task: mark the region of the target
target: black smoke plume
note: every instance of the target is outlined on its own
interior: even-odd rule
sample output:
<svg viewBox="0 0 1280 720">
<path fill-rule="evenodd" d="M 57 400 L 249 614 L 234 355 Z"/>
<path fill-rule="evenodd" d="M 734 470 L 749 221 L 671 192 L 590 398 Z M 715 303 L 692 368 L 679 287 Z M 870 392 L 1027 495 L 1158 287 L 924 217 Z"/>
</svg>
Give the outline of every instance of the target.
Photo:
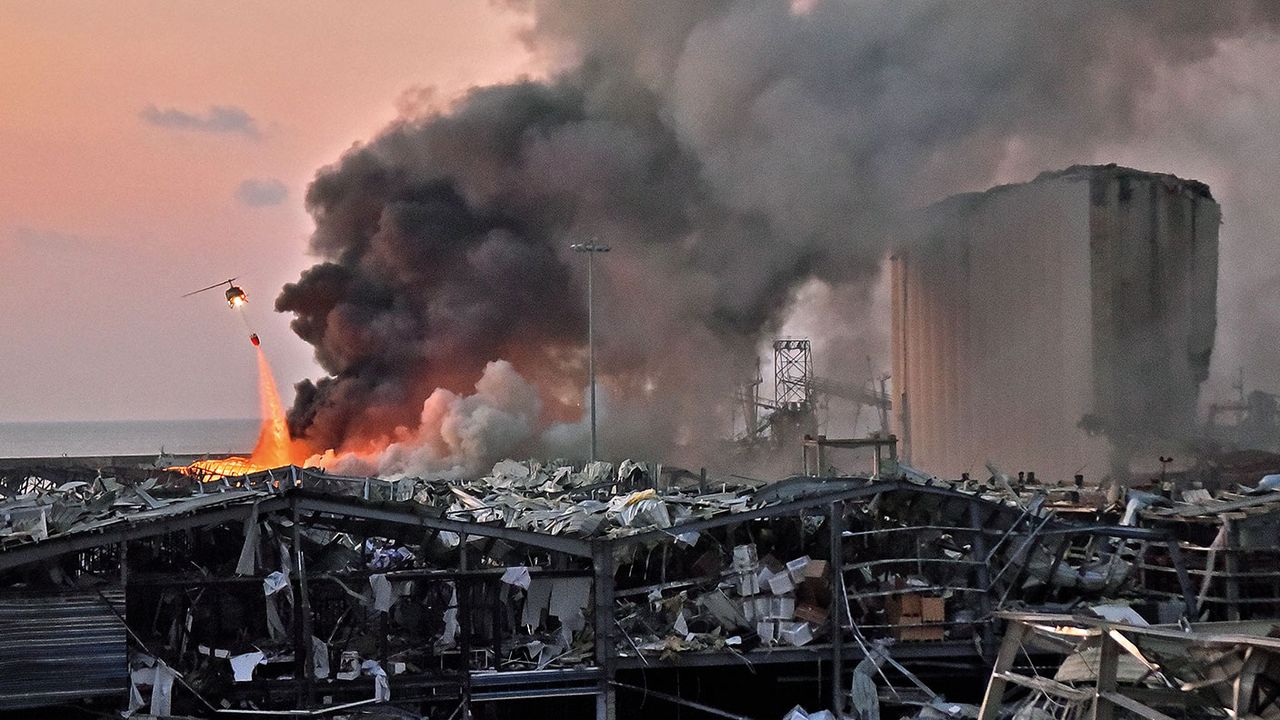
<svg viewBox="0 0 1280 720">
<path fill-rule="evenodd" d="M 305 198 L 317 226 L 310 247 L 323 260 L 280 294 L 276 309 L 295 314 L 294 330 L 313 346 L 327 377 L 300 382 L 290 420 L 294 434 L 317 451 L 358 447 L 410 435 L 423 420 L 423 402 L 437 388 L 468 394 L 491 361 L 505 360 L 539 391 L 539 424 L 577 419 L 584 377 L 585 270 L 568 245 L 597 238 L 615 249 L 598 259 L 599 360 L 611 417 L 604 439 L 610 453 L 664 452 L 718 435 L 730 387 L 751 372 L 758 341 L 782 321 L 797 286 L 814 278 L 861 293 L 877 272 L 899 213 L 953 192 L 985 188 L 1011 152 L 1075 160 L 1141 133 L 1139 106 L 1160 71 L 1211 58 L 1222 40 L 1274 28 L 1280 5 L 1268 2 L 1160 3 L 740 1 L 531 2 L 510 3 L 532 19 L 525 40 L 558 67 L 548 78 L 475 89 L 445 112 L 399 121 L 320 172 Z M 863 323 L 862 317 L 839 317 L 829 323 Z"/>
</svg>

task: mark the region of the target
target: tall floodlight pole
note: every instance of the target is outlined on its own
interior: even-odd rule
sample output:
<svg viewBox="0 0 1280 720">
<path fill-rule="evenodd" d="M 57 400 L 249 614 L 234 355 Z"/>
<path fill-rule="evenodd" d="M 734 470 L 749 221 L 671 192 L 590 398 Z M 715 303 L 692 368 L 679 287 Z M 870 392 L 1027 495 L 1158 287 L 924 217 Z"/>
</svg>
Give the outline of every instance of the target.
<svg viewBox="0 0 1280 720">
<path fill-rule="evenodd" d="M 594 254 L 610 251 L 611 247 L 594 242 L 588 243 L 581 243 L 570 245 L 573 251 L 587 253 L 588 281 L 588 323 L 589 369 L 590 418 L 591 443 L 590 448 L 590 459 L 593 463 L 597 457 L 597 422 L 596 399 L 596 385 L 594 361 L 594 321 L 593 262 Z"/>
</svg>

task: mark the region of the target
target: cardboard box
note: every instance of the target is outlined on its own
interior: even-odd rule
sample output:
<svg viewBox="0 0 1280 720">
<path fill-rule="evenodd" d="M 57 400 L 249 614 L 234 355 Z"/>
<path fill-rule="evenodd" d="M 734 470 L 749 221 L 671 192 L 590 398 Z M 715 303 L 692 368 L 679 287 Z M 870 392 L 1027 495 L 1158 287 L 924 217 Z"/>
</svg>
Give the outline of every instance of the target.
<svg viewBox="0 0 1280 720">
<path fill-rule="evenodd" d="M 807 622 L 778 622 L 778 636 L 781 641 L 793 646 L 798 647 L 805 645 L 813 639 L 812 631 Z"/>
<path fill-rule="evenodd" d="M 921 620 L 921 598 L 918 594 L 908 593 L 887 596 L 885 602 L 886 613 L 891 624 L 919 624 Z"/>
<path fill-rule="evenodd" d="M 796 605 L 794 598 L 783 596 L 770 598 L 765 617 L 772 619 L 783 620 L 790 620 L 794 618 Z"/>
<path fill-rule="evenodd" d="M 790 575 L 785 572 L 780 572 L 771 576 L 768 580 L 768 584 L 771 592 L 775 595 L 781 595 L 792 592 L 795 588 Z"/>
<path fill-rule="evenodd" d="M 826 576 L 828 571 L 828 562 L 824 560 L 810 560 L 804 570 L 804 578 L 822 578 Z"/>
<path fill-rule="evenodd" d="M 887 597 L 885 603 L 887 619 L 892 626 L 891 634 L 896 640 L 911 641 L 927 641 L 944 639 L 944 628 L 940 625 L 928 624 L 945 622 L 945 599 L 936 597 L 927 597 L 912 592 Z"/>
<path fill-rule="evenodd" d="M 768 588 L 769 581 L 773 574 L 768 567 L 762 567 L 757 570 L 755 574 L 757 586 L 762 590 Z"/>
<path fill-rule="evenodd" d="M 823 607 L 829 607 L 832 602 L 832 594 L 830 586 L 825 578 L 805 578 L 797 587 L 795 592 L 798 602 Z"/>
<path fill-rule="evenodd" d="M 936 597 L 920 597 L 921 617 L 924 623 L 945 622 L 945 602 L 944 598 Z"/>
<path fill-rule="evenodd" d="M 944 639 L 944 632 L 941 626 L 904 625 L 894 628 L 892 635 L 896 640 L 903 641 L 939 641 Z"/>
<path fill-rule="evenodd" d="M 828 610 L 814 605 L 806 604 L 801 604 L 796 606 L 794 616 L 798 619 L 818 625 L 826 624 L 828 617 Z"/>
<path fill-rule="evenodd" d="M 805 576 L 805 570 L 811 559 L 806 555 L 792 560 L 786 563 L 786 569 L 794 584 L 802 581 Z"/>
<path fill-rule="evenodd" d="M 770 617 L 770 610 L 773 599 L 768 597 L 755 597 L 750 601 L 753 606 L 755 616 L 757 620 L 763 620 Z"/>
</svg>

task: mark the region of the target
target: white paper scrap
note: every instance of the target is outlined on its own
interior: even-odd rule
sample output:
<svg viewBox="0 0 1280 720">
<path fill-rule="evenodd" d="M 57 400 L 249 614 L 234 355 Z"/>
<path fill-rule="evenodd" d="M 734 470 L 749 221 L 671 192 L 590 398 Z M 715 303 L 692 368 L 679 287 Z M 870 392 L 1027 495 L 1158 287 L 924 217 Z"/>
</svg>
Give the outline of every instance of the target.
<svg viewBox="0 0 1280 720">
<path fill-rule="evenodd" d="M 394 600 L 394 595 L 392 585 L 390 581 L 385 574 L 375 574 L 369 576 L 369 582 L 371 587 L 373 598 L 373 606 L 376 611 L 385 612 L 389 612 Z"/>
<path fill-rule="evenodd" d="M 157 716 L 166 716 L 171 714 L 172 688 L 176 674 L 171 668 L 162 662 L 158 662 L 155 668 L 149 709 L 151 714 Z"/>
<path fill-rule="evenodd" d="M 694 531 L 676 535 L 676 542 L 688 547 L 692 547 L 696 545 L 700 537 L 700 532 Z"/>
<path fill-rule="evenodd" d="M 677 615 L 673 625 L 673 629 L 679 636 L 684 637 L 689 634 L 689 629 L 682 610 Z"/>
<path fill-rule="evenodd" d="M 362 663 L 361 668 L 365 673 L 375 678 L 375 693 L 374 700 L 380 702 L 385 702 L 390 700 L 391 696 L 387 674 L 378 662 L 373 660 L 367 660 Z"/>
<path fill-rule="evenodd" d="M 253 670 L 265 660 L 265 653 L 258 651 L 233 656 L 230 660 L 233 672 L 235 682 L 250 682 L 253 678 Z"/>
<path fill-rule="evenodd" d="M 288 586 L 289 580 L 287 573 L 280 571 L 275 571 L 270 574 L 263 580 L 264 592 L 265 596 L 270 596 L 278 592 Z"/>
<path fill-rule="evenodd" d="M 528 591 L 531 583 L 531 578 L 529 568 L 521 566 L 522 567 L 508 567 L 500 580 L 504 583 L 519 587 Z"/>
<path fill-rule="evenodd" d="M 312 666 L 314 679 L 324 679 L 328 678 L 330 671 L 329 648 L 319 637 L 312 636 L 311 640 L 312 644 Z"/>
</svg>

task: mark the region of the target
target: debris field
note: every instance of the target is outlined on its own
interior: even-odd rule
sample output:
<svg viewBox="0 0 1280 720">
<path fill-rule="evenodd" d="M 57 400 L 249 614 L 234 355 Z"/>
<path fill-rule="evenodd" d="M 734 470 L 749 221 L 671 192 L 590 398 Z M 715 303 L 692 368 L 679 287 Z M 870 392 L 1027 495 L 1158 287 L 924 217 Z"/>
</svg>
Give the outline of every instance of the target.
<svg viewBox="0 0 1280 720">
<path fill-rule="evenodd" d="M 986 481 L 943 482 L 890 460 L 869 477 L 796 476 L 762 484 L 632 461 L 571 465 L 507 460 L 469 481 L 345 477 L 292 465 L 240 477 L 161 471 L 126 474 L 6 471 L 0 508 L 0 658 L 0 709 L 47 708 L 80 701 L 137 715 L 175 716 L 327 714 L 440 717 L 550 698 L 573 698 L 602 717 L 623 716 L 636 700 L 736 717 L 1001 717 L 1063 717 L 1064 707 L 1087 712 L 1100 697 L 1120 712 L 1161 712 L 1184 702 L 1196 717 L 1224 717 L 1220 708 L 1267 717 L 1276 711 L 1269 673 L 1280 575 L 1272 542 L 1280 503 L 1275 476 L 1250 486 L 1165 493 L 1133 489 L 1114 499 L 1101 491 L 1045 485 L 993 471 Z M 811 675 L 822 697 L 786 711 L 709 706 L 693 696 L 659 690 L 661 673 L 713 672 L 715 668 L 789 669 Z M 985 704 L 951 701 L 937 688 L 940 668 L 991 683 Z"/>
</svg>

